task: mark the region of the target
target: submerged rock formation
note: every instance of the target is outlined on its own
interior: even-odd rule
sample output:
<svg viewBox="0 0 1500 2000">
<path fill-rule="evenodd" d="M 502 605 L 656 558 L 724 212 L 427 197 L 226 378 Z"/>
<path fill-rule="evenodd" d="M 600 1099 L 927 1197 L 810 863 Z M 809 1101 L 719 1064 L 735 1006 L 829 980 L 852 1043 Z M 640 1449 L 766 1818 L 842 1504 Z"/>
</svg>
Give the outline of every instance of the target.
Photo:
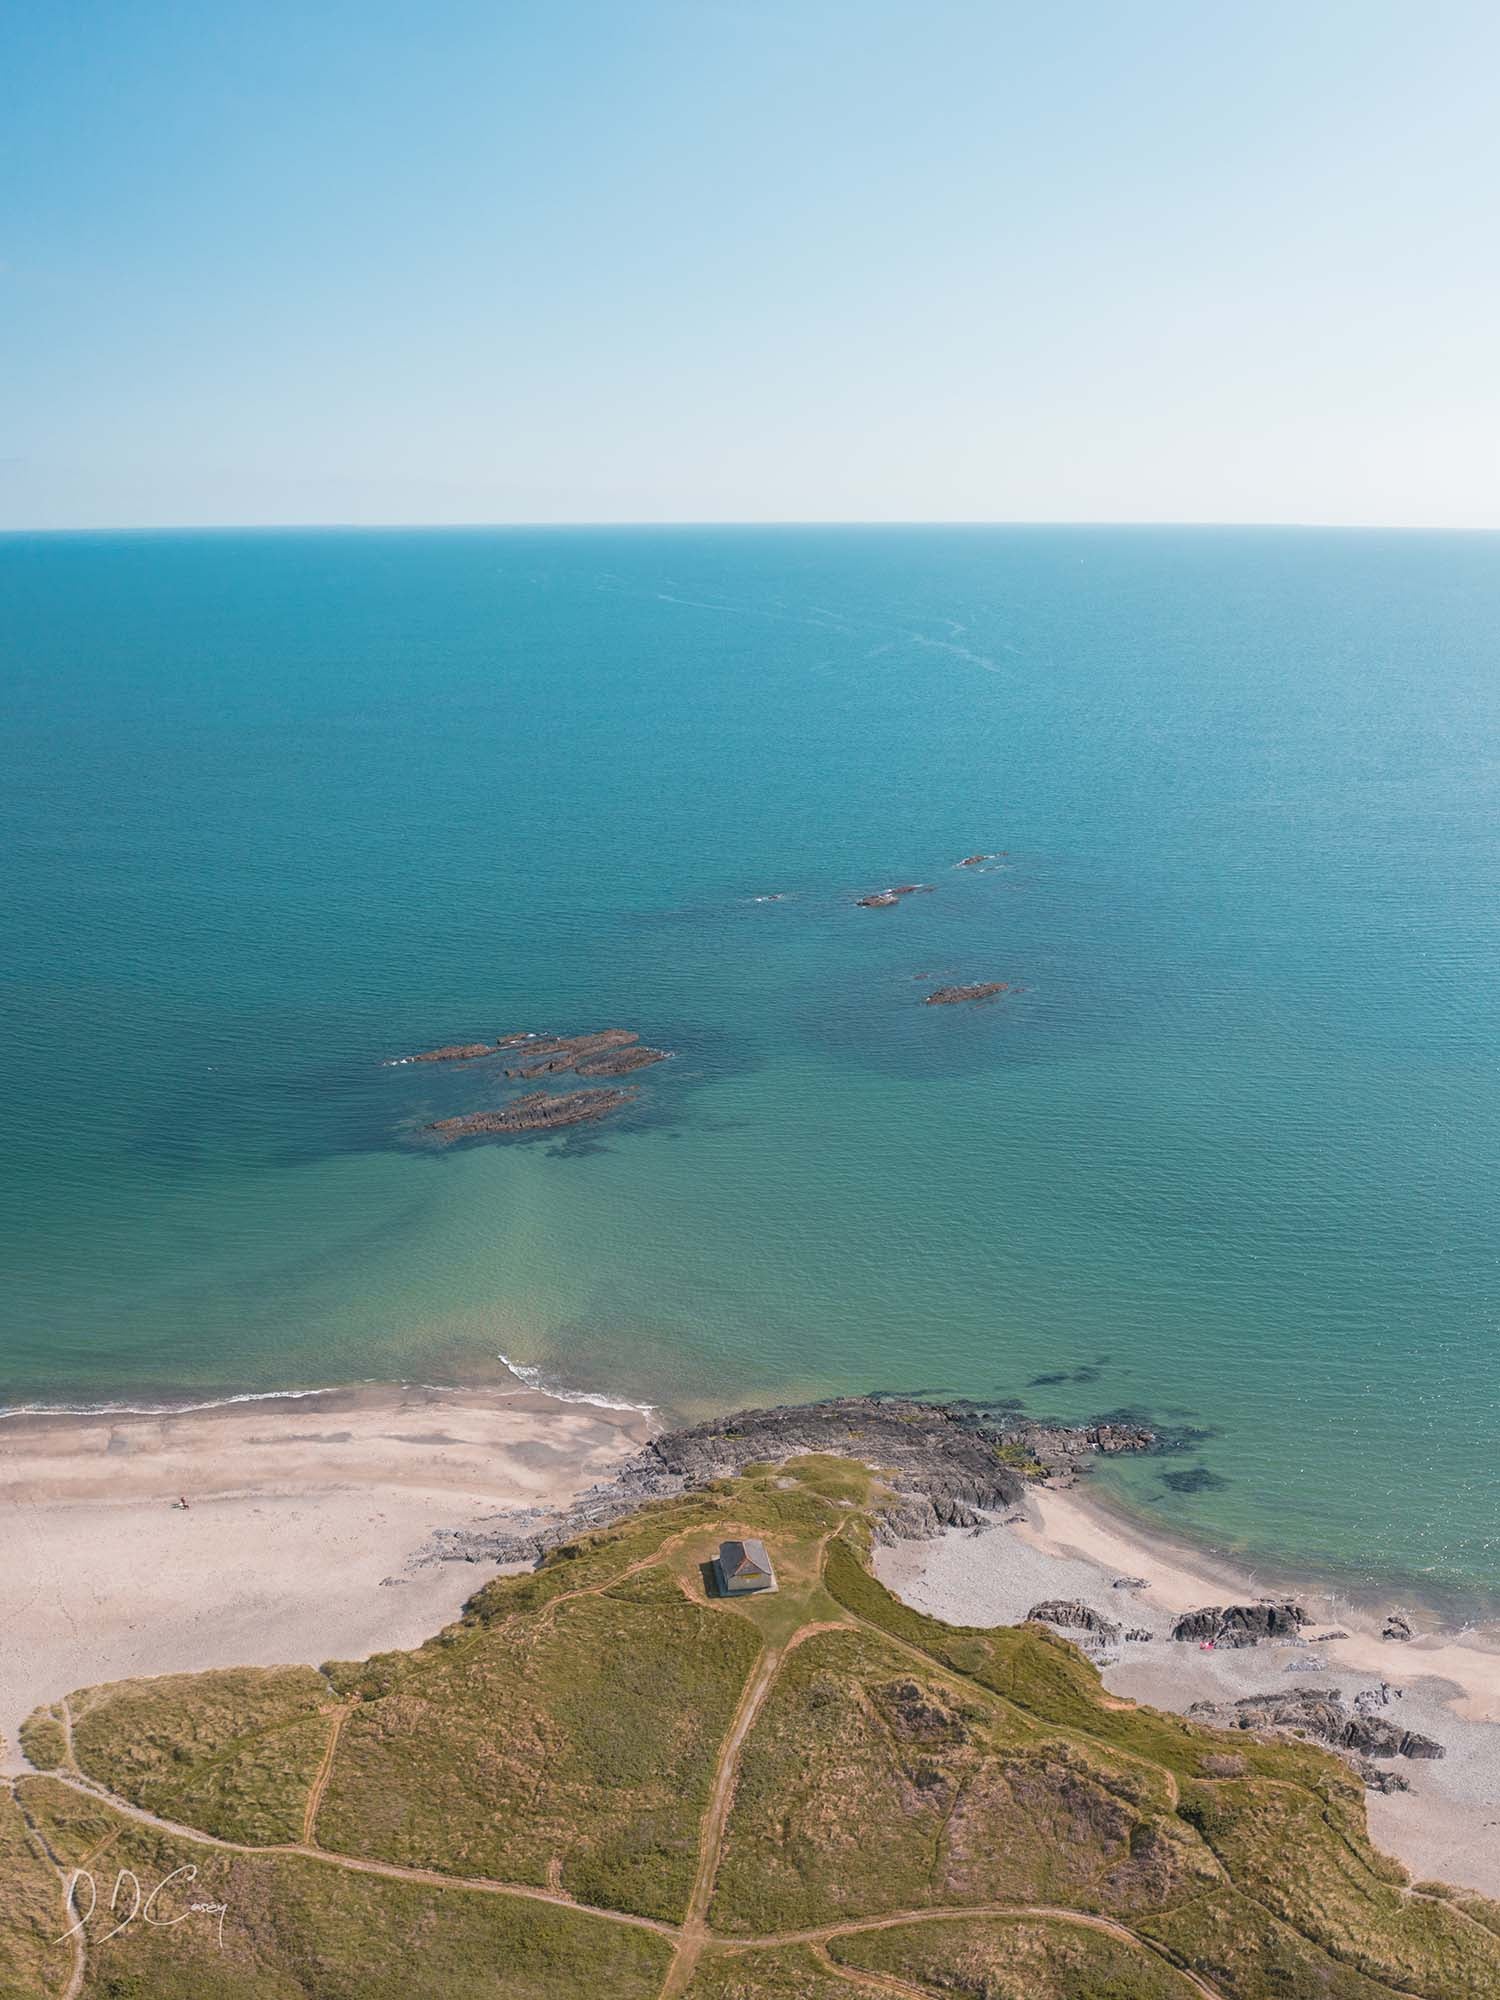
<svg viewBox="0 0 1500 2000">
<path fill-rule="evenodd" d="M 1200 1641 L 1230 1648 L 1252 1646 L 1264 1639 L 1296 1637 L 1301 1626 L 1310 1621 L 1303 1607 L 1291 1601 L 1261 1600 L 1249 1605 L 1213 1606 L 1186 1613 L 1174 1622 L 1171 1637 L 1180 1642 Z"/>
<path fill-rule="evenodd" d="M 918 893 L 932 893 L 932 884 L 902 884 L 856 898 L 857 906 L 867 908 L 882 908 L 894 906 L 900 899 Z"/>
<path fill-rule="evenodd" d="M 505 1137 L 552 1130 L 603 1118 L 628 1103 L 638 1094 L 633 1090 L 599 1088 L 557 1093 L 538 1091 L 522 1095 L 504 1107 L 438 1120 L 425 1128 L 445 1144 L 472 1138 Z"/>
<path fill-rule="evenodd" d="M 1010 990 L 1007 982 L 987 982 L 969 985 L 944 986 L 925 997 L 923 1004 L 929 1006 L 952 1005 L 985 1000 Z"/>
<path fill-rule="evenodd" d="M 1150 1450 L 1157 1440 L 1147 1428 L 1109 1422 L 1077 1427 L 1036 1424 L 1009 1413 L 998 1416 L 966 1404 L 938 1405 L 894 1398 L 850 1397 L 809 1404 L 751 1410 L 663 1435 L 651 1441 L 613 1477 L 556 1517 L 501 1515 L 485 1527 L 437 1531 L 419 1561 L 531 1562 L 591 1529 L 618 1519 L 648 1502 L 699 1488 L 751 1465 L 818 1453 L 854 1458 L 878 1470 L 895 1491 L 876 1515 L 875 1534 L 887 1542 L 931 1536 L 945 1526 L 980 1526 L 986 1513 L 1005 1512 L 1022 1500 L 1028 1480 L 1009 1460 L 1022 1459 L 1053 1475 L 1073 1472 L 1094 1453 Z"/>
</svg>

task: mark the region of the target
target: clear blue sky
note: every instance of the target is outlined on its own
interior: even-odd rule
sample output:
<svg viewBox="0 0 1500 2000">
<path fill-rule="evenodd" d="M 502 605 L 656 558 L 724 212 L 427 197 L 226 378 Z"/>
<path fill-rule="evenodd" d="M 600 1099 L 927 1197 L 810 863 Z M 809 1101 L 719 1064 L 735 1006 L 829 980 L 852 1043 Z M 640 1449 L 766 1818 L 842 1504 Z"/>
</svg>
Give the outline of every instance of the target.
<svg viewBox="0 0 1500 2000">
<path fill-rule="evenodd" d="M 202 523 L 844 519 L 1328 521 L 1500 527 L 1500 11 L 1491 0 L 1256 0 L 1256 4 L 1003 0 L 291 0 L 49 0 L 4 9 L 0 59 L 0 527 Z"/>
</svg>

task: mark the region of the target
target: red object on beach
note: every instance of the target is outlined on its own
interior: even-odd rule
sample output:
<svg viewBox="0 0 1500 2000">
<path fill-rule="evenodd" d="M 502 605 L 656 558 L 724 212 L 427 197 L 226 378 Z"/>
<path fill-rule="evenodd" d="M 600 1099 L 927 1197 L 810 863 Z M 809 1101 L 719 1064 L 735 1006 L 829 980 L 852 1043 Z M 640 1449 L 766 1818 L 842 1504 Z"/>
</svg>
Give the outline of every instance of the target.
<svg viewBox="0 0 1500 2000">
<path fill-rule="evenodd" d="M 1207 1651 L 1215 1650 L 1215 1642 L 1211 1640 L 1200 1641 L 1200 1650 Z"/>
</svg>

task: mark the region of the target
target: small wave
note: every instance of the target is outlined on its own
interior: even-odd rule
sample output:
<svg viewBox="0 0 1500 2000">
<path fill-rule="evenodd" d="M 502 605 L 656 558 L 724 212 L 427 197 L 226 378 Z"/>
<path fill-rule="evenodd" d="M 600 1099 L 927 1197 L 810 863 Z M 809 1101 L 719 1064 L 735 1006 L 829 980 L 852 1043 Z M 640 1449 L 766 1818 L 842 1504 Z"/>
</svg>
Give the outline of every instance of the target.
<svg viewBox="0 0 1500 2000">
<path fill-rule="evenodd" d="M 656 1406 L 627 1399 L 592 1392 L 571 1390 L 555 1387 L 546 1381 L 540 1368 L 520 1363 L 497 1351 L 499 1360 L 525 1385 L 560 1402 L 636 1412 L 650 1416 L 656 1416 Z"/>
<path fill-rule="evenodd" d="M 173 1416 L 251 1402 L 293 1400 L 338 1393 L 336 1384 L 315 1388 L 245 1392 L 198 1401 L 146 1404 L 112 1401 L 79 1405 L 43 1403 L 0 1406 L 0 1420 L 27 1417 L 137 1415 Z"/>
</svg>

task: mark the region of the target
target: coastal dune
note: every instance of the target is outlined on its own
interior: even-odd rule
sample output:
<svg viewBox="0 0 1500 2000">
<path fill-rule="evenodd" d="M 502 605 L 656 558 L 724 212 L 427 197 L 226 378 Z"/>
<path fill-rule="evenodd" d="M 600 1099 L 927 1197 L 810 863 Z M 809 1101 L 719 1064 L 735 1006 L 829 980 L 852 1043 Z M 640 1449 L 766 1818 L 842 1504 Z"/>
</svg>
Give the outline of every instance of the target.
<svg viewBox="0 0 1500 2000">
<path fill-rule="evenodd" d="M 530 1388 L 501 1391 L 403 1386 L 336 1390 L 169 1413 L 15 1417 L 0 1423 L 0 1508 L 5 1554 L 0 1583 L 0 1765 L 21 1769 L 15 1732 L 31 1709 L 74 1688 L 113 1679 L 236 1665 L 308 1663 L 416 1644 L 453 1617 L 481 1578 L 467 1563 L 445 1563 L 408 1574 L 405 1559 L 436 1528 L 475 1524 L 497 1510 L 555 1512 L 634 1452 L 652 1427 L 645 1412 L 563 1402 Z"/>
</svg>

